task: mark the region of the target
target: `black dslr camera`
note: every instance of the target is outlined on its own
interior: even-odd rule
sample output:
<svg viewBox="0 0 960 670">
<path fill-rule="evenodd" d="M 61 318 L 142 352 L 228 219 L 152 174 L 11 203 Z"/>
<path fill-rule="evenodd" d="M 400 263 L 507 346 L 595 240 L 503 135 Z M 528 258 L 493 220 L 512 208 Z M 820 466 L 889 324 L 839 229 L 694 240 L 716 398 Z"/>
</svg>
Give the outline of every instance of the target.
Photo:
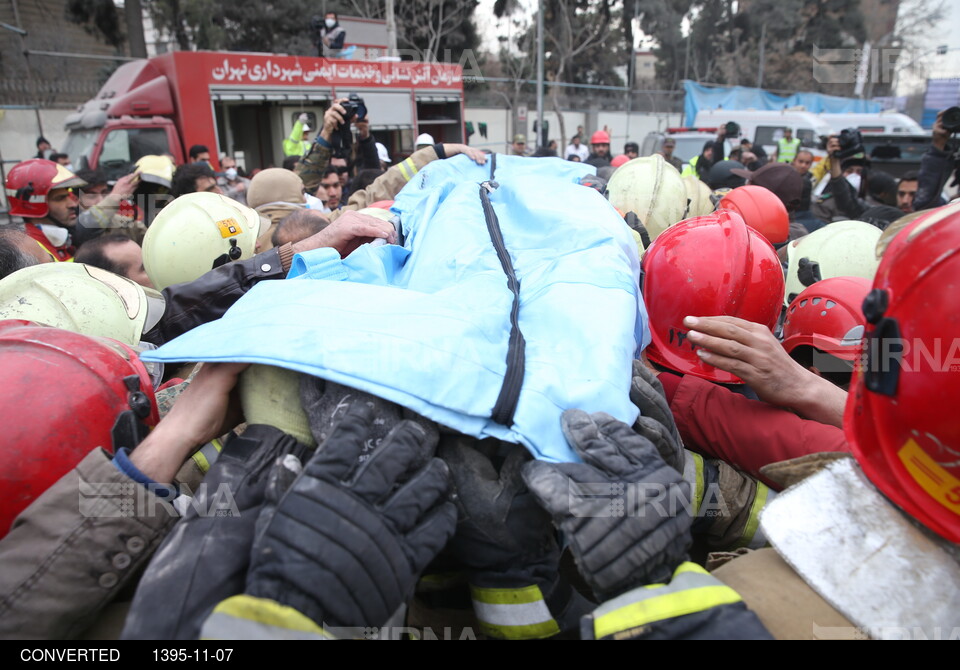
<svg viewBox="0 0 960 670">
<path fill-rule="evenodd" d="M 844 128 L 837 139 L 840 139 L 840 151 L 834 151 L 835 156 L 841 160 L 867 152 L 863 147 L 863 135 L 855 128 Z"/>
<path fill-rule="evenodd" d="M 741 132 L 741 128 L 740 125 L 733 121 L 725 123 L 725 137 L 733 139 L 739 137 Z"/>
<path fill-rule="evenodd" d="M 941 120 L 941 124 L 947 132 L 954 133 L 960 131 L 960 107 L 955 106 L 944 110 Z"/>
<path fill-rule="evenodd" d="M 344 121 L 337 129 L 331 143 L 334 149 L 334 156 L 348 158 L 352 145 L 353 135 L 349 124 L 356 120 L 361 120 L 367 117 L 367 110 L 364 100 L 356 94 L 350 94 L 347 101 L 340 104 L 345 110 L 343 115 Z"/>
<path fill-rule="evenodd" d="M 861 133 L 858 129 L 848 128 L 841 131 L 838 137 L 840 147 L 839 151 L 834 152 L 834 156 L 842 160 L 860 154 L 865 154 L 865 150 Z"/>
</svg>

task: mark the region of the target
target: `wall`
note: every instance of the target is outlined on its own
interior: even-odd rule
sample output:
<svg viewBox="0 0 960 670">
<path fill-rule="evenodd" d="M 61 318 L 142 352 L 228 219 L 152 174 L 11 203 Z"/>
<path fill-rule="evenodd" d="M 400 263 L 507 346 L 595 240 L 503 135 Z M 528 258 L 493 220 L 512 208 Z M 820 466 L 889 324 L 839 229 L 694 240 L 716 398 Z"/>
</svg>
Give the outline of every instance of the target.
<svg viewBox="0 0 960 670">
<path fill-rule="evenodd" d="M 3 178 L 12 166 L 23 160 L 35 157 L 37 151 L 36 140 L 41 134 L 35 111 L 31 109 L 5 109 L 0 105 L 0 156 L 3 162 Z M 40 111 L 40 121 L 43 131 L 43 136 L 47 138 L 55 149 L 61 149 L 67 134 L 64 128 L 65 118 L 74 111 L 70 109 L 48 109 Z M 6 208 L 5 195 L 0 195 L 0 210 Z M 4 189 L 0 189 L 0 194 L 4 193 Z"/>
<path fill-rule="evenodd" d="M 678 113 L 635 113 L 599 111 L 588 112 L 564 111 L 563 115 L 566 128 L 566 139 L 568 143 L 579 125 L 583 125 L 585 130 L 584 142 L 588 142 L 590 134 L 606 125 L 611 131 L 611 151 L 614 156 L 621 153 L 624 145 L 628 140 L 640 144 L 647 133 L 668 127 L 681 125 L 682 115 Z M 470 145 L 506 153 L 512 141 L 513 131 L 526 134 L 529 148 L 534 146 L 533 124 L 535 117 L 535 109 L 529 109 L 527 122 L 517 122 L 514 127 L 511 111 L 502 108 L 466 106 L 464 120 L 473 122 L 475 133 L 470 139 Z M 545 110 L 545 119 L 548 123 L 550 139 L 560 139 L 560 131 L 556 113 Z M 479 135 L 479 122 L 486 122 L 488 131 L 486 140 Z"/>
</svg>

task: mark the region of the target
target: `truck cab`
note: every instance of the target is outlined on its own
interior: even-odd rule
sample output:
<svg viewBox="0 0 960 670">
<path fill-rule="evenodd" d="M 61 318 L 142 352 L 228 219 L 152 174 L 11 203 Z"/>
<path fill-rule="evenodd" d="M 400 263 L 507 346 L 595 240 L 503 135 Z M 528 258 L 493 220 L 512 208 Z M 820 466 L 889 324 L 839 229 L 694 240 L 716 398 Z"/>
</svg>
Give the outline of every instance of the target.
<svg viewBox="0 0 960 670">
<path fill-rule="evenodd" d="M 199 144 L 210 148 L 213 169 L 219 169 L 218 156 L 231 153 L 247 171 L 283 164 L 283 140 L 288 137 L 299 114 L 307 113 L 311 140 L 315 138 L 323 116 L 332 101 L 355 93 L 365 100 L 373 133 L 395 159 L 413 151 L 417 134 L 428 131 L 439 143 L 464 141 L 462 68 L 452 64 L 387 61 L 342 61 L 320 58 L 253 53 L 172 52 L 149 59 L 129 62 L 117 69 L 98 94 L 66 119 L 68 138 L 65 147 L 78 169 L 103 168 L 113 178 L 130 172 L 138 157 L 151 154 L 169 154 L 178 165 L 184 163 L 190 146 Z"/>
</svg>

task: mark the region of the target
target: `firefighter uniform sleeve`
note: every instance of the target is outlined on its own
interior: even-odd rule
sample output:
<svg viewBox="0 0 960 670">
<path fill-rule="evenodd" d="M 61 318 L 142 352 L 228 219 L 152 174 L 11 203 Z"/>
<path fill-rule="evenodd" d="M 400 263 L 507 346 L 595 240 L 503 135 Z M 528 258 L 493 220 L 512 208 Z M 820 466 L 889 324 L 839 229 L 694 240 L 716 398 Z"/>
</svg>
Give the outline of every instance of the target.
<svg viewBox="0 0 960 670">
<path fill-rule="evenodd" d="M 675 570 L 670 584 L 652 584 L 634 589 L 606 602 L 581 620 L 581 635 L 583 639 L 663 639 L 686 640 L 724 639 L 773 639 L 753 612 L 747 609 L 738 593 L 714 578 L 705 570 L 694 563 L 684 562 Z"/>
<path fill-rule="evenodd" d="M 203 623 L 199 638 L 206 640 L 315 640 L 334 639 L 336 638 L 310 619 L 295 609 L 265 598 L 259 598 L 247 595 L 239 595 L 226 599 L 217 605 Z"/>
<path fill-rule="evenodd" d="M 439 157 L 434 147 L 427 147 L 416 152 L 406 159 L 391 167 L 382 175 L 375 180 L 367 189 L 358 191 L 351 195 L 346 206 L 328 215 L 331 221 L 336 219 L 345 211 L 363 209 L 372 203 L 384 200 L 393 200 L 403 187 L 426 165 Z"/>
<path fill-rule="evenodd" d="M 78 637 L 95 621 L 98 615 L 140 572 L 179 517 L 173 507 L 130 479 L 114 466 L 107 451 L 98 449 L 89 453 L 79 464 L 39 497 L 17 517 L 10 532 L 0 544 L 0 637 L 7 639 L 66 639 Z"/>
<path fill-rule="evenodd" d="M 304 448 L 291 437 L 271 426 L 249 425 L 241 436 L 232 436 L 203 481 L 207 485 L 198 492 L 181 520 L 166 538 L 140 581 L 124 626 L 122 639 L 196 639 L 210 609 L 226 598 L 242 593 L 257 519 L 265 499 L 268 475 L 278 458 L 304 453 Z"/>
<path fill-rule="evenodd" d="M 665 387 L 678 429 L 687 447 L 726 462 L 756 477 L 762 477 L 759 469 L 765 465 L 820 452 L 849 452 L 850 448 L 841 429 L 801 418 L 791 412 L 763 402 L 752 400 L 715 384 L 688 375 L 681 378 L 671 374 L 661 374 L 659 378 Z"/>
<path fill-rule="evenodd" d="M 743 473 L 721 460 L 705 458 L 699 454 L 688 451 L 682 477 L 690 483 L 692 495 L 693 535 L 704 540 L 708 549 L 712 551 L 730 551 L 742 548 L 758 549 L 767 545 L 767 540 L 759 525 L 760 514 L 765 507 L 777 495 L 766 485 Z"/>
</svg>

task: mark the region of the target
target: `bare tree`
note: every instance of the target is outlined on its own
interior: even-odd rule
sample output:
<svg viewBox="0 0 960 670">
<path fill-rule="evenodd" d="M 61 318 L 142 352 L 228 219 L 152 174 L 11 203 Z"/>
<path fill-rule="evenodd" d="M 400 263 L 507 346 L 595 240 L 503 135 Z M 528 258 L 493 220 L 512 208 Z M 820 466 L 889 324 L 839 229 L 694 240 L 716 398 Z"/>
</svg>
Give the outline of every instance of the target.
<svg viewBox="0 0 960 670">
<path fill-rule="evenodd" d="M 610 32 L 611 14 L 611 0 L 544 0 L 542 4 L 545 10 L 545 52 L 549 46 L 550 60 L 553 65 L 549 77 L 555 84 L 565 82 L 568 71 L 573 63 L 591 48 L 603 42 Z M 555 85 L 551 87 L 551 105 L 558 118 L 560 129 L 560 146 L 566 146 L 567 141 L 564 118 L 560 110 L 559 99 L 559 86 Z"/>
<path fill-rule="evenodd" d="M 929 66 L 928 58 L 932 52 L 930 42 L 929 30 L 946 17 L 947 0 L 918 0 L 909 4 L 901 3 L 897 18 L 896 31 L 887 37 L 886 44 L 877 45 L 898 47 L 902 49 L 896 62 L 896 70 L 909 72 L 919 79 L 924 79 Z"/>
<path fill-rule="evenodd" d="M 439 60 L 441 46 L 455 40 L 459 33 L 463 33 L 465 25 L 470 21 L 474 10 L 479 0 L 407 0 L 397 5 L 397 16 L 398 24 L 403 27 L 401 38 L 405 46 L 416 49 L 422 56 L 424 60 Z"/>
<path fill-rule="evenodd" d="M 382 18 L 384 14 L 384 4 L 383 0 L 349 0 L 349 4 L 352 9 L 354 15 L 359 17 L 375 19 Z"/>
</svg>

